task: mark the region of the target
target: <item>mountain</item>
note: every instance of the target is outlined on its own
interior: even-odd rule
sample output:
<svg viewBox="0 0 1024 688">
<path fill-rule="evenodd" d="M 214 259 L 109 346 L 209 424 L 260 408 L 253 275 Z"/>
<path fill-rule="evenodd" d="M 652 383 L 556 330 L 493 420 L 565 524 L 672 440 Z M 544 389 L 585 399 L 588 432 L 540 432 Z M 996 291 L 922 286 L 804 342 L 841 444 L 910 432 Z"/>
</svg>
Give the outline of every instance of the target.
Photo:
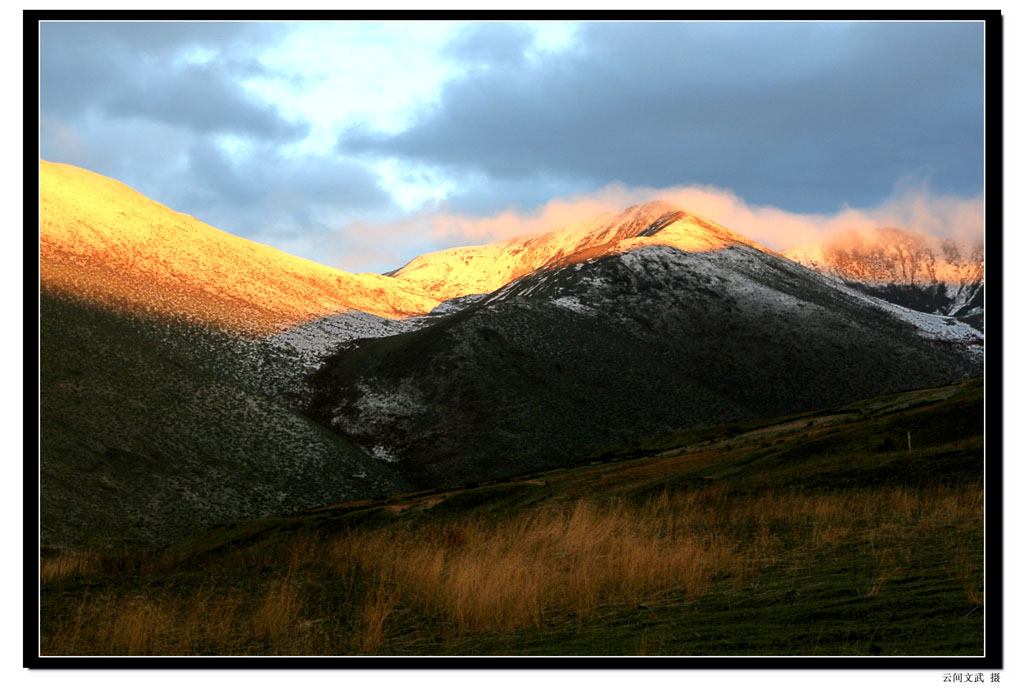
<svg viewBox="0 0 1024 688">
<path fill-rule="evenodd" d="M 331 269 L 225 233 L 150 200 L 118 182 L 71 166 L 40 161 L 40 498 L 42 543 L 52 548 L 118 545 L 152 546 L 227 520 L 261 517 L 401 489 L 407 484 L 386 466 L 302 414 L 305 375 L 319 364 L 318 356 L 352 338 L 399 332 L 415 325 L 412 319 L 385 318 L 431 310 L 438 301 L 384 275 L 355 275 Z"/>
<path fill-rule="evenodd" d="M 937 238 L 893 228 L 882 227 L 871 230 L 852 230 L 836 234 L 821 241 L 794 247 L 783 251 L 783 255 L 822 273 L 838 279 L 864 292 L 916 310 L 939 314 L 966 317 L 982 314 L 984 305 L 984 247 L 982 243 Z"/>
<path fill-rule="evenodd" d="M 224 521 L 259 518 L 426 485 L 445 485 L 571 462 L 609 443 L 700 424 L 716 424 L 832 405 L 874 394 L 935 384 L 981 372 L 981 337 L 964 323 L 896 307 L 811 271 L 719 225 L 662 203 L 649 204 L 544 234 L 421 256 L 391 275 L 355 275 L 317 265 L 232 236 L 152 201 L 116 181 L 77 168 L 40 161 L 40 469 L 42 544 L 49 549 L 117 545 L 152 547 Z"/>
<path fill-rule="evenodd" d="M 338 351 L 310 380 L 314 395 L 309 414 L 391 467 L 408 482 L 423 487 L 482 480 L 559 465 L 611 443 L 687 427 L 743 421 L 842 404 L 862 397 L 939 384 L 982 373 L 982 349 L 980 333 L 958 320 L 916 312 L 871 297 L 762 248 L 714 224 L 662 204 L 634 208 L 620 216 L 621 225 L 602 223 L 582 237 L 574 227 L 563 242 L 555 233 L 544 235 L 543 245 L 566 247 L 538 253 L 516 270 L 542 262 L 541 267 L 423 328 L 390 337 L 357 341 Z M 486 288 L 494 283 L 466 281 L 454 251 L 416 261 L 394 274 L 406 279 L 415 269 L 437 281 L 420 283 L 434 292 Z M 470 262 L 493 264 L 500 251 L 474 247 Z M 541 239 L 502 246 L 542 246 Z"/>
<path fill-rule="evenodd" d="M 732 245 L 745 245 L 768 251 L 762 246 L 715 223 L 673 207 L 660 200 L 631 207 L 618 214 L 605 214 L 571 225 L 543 233 L 526 235 L 489 245 L 459 247 L 421 255 L 399 269 L 388 274 L 440 299 L 446 300 L 467 295 L 489 293 L 542 267 L 562 265 L 614 252 L 621 252 L 649 245 L 667 245 L 686 251 L 709 251 Z"/>
<path fill-rule="evenodd" d="M 42 289 L 128 312 L 203 324 L 252 336 L 268 334 L 352 309 L 390 318 L 430 312 L 440 301 L 387 276 L 347 273 L 291 256 L 272 248 L 225 233 L 149 199 L 121 183 L 83 169 L 40 160 L 40 276 Z"/>
</svg>

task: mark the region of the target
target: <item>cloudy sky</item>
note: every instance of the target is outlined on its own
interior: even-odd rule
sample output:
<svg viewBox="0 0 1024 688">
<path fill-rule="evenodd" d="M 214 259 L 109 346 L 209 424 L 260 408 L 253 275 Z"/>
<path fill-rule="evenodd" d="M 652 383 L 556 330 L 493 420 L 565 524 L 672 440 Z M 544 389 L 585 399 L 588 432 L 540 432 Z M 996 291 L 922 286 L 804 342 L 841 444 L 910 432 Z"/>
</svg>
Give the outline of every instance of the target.
<svg viewBox="0 0 1024 688">
<path fill-rule="evenodd" d="M 979 23 L 562 23 L 466 23 L 433 21 L 368 23 L 44 23 L 41 30 L 40 153 L 44 159 L 77 165 L 123 181 L 155 200 L 227 231 L 349 271 L 382 271 L 398 267 L 419 253 L 454 245 L 490 241 L 661 196 L 779 250 L 841 228 L 889 224 L 946 236 L 976 237 L 981 230 L 983 178 L 983 26 Z"/>
</svg>

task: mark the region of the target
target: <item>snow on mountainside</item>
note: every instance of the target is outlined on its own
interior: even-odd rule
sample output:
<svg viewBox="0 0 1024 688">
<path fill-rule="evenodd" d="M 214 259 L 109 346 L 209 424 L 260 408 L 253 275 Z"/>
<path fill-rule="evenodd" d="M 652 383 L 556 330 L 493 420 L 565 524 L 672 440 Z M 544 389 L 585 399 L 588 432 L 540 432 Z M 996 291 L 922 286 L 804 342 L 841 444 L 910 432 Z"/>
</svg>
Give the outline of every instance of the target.
<svg viewBox="0 0 1024 688">
<path fill-rule="evenodd" d="M 228 234 L 149 199 L 121 183 L 83 169 L 40 160 L 40 262 L 41 288 L 134 313 L 200 323 L 239 333 L 261 335 L 353 309 L 385 317 L 397 317 L 429 312 L 439 301 L 391 277 L 369 274 L 355 275 L 291 256 L 272 248 Z"/>
<path fill-rule="evenodd" d="M 314 393 L 309 415 L 342 434 L 417 487 L 445 485 L 553 467 L 610 443 L 696 425 L 712 425 L 839 405 L 866 396 L 935 385 L 982 372 L 982 335 L 955 319 L 917 313 L 871 297 L 776 254 L 736 242 L 718 250 L 688 252 L 669 246 L 642 246 L 538 269 L 452 315 L 397 338 L 357 341 L 334 356 L 310 379 Z"/>
<path fill-rule="evenodd" d="M 200 326 L 143 317 L 43 292 L 40 296 L 40 486 L 41 534 L 43 546 L 76 549 L 92 546 L 161 544 L 224 521 L 269 516 L 402 489 L 403 483 L 375 460 L 309 420 L 272 384 L 283 382 L 289 391 L 295 383 L 279 354 L 255 340 Z"/>
<path fill-rule="evenodd" d="M 292 405 L 298 408 L 306 403 L 311 393 L 306 378 L 320 367 L 329 355 L 357 340 L 388 337 L 428 326 L 443 314 L 460 310 L 459 304 L 450 302 L 439 307 L 429 314 L 400 319 L 391 319 L 356 311 L 330 316 L 299 325 L 259 340 L 251 340 L 238 343 L 247 349 L 243 359 L 244 377 L 253 388 L 270 397 Z"/>
<path fill-rule="evenodd" d="M 663 283 L 671 283 L 682 274 L 704 280 L 718 292 L 724 290 L 755 302 L 771 303 L 775 307 L 809 307 L 802 300 L 784 290 L 763 288 L 776 270 L 775 264 L 766 262 L 769 258 L 747 250 L 720 251 L 688 256 L 668 246 L 649 246 L 623 253 L 620 257 L 624 264 L 636 272 L 643 272 Z M 893 317 L 912 325 L 923 338 L 962 344 L 970 357 L 979 363 L 983 356 L 983 337 L 975 328 L 955 318 L 922 312 L 869 295 L 845 283 L 832 281 L 816 271 L 807 271 L 802 277 L 830 291 L 834 290 L 866 309 Z M 552 272 L 538 271 L 530 279 L 514 282 L 495 292 L 488 300 L 496 301 L 516 297 L 545 295 L 547 284 L 563 285 L 565 277 Z M 552 296 L 551 303 L 579 312 L 596 314 L 605 310 L 609 303 L 597 304 L 591 300 L 594 294 L 608 293 L 610 287 L 589 274 L 580 293 L 586 294 L 583 300 L 576 296 Z M 574 267 L 578 272 L 585 263 L 577 263 Z"/>
<path fill-rule="evenodd" d="M 982 307 L 982 286 L 984 282 L 984 245 L 980 242 L 968 242 L 932 237 L 893 228 L 878 228 L 868 231 L 847 231 L 818 242 L 794 247 L 781 252 L 787 257 L 824 274 L 860 288 L 864 292 L 919 310 L 950 315 L 968 315 Z"/>
<path fill-rule="evenodd" d="M 472 294 L 489 293 L 544 266 L 556 266 L 609 253 L 618 253 L 649 245 L 664 245 L 687 251 L 711 251 L 734 245 L 746 245 L 767 251 L 764 247 L 715 223 L 659 201 L 655 201 L 631 207 L 616 215 L 607 214 L 545 233 L 526 235 L 493 244 L 453 248 L 422 255 L 390 274 L 442 300 Z"/>
</svg>

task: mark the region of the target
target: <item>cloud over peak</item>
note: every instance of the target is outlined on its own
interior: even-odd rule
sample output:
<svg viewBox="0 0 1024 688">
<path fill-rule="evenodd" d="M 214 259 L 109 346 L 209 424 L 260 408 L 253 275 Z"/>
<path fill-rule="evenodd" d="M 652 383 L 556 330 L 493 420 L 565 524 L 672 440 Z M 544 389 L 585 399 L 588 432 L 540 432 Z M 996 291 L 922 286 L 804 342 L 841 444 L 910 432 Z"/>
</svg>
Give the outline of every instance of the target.
<svg viewBox="0 0 1024 688">
<path fill-rule="evenodd" d="M 492 215 L 469 215 L 441 212 L 427 213 L 392 223 L 347 228 L 347 233 L 362 236 L 360 259 L 398 266 L 414 256 L 393 248 L 402 245 L 410 236 L 432 237 L 442 246 L 486 244 L 581 223 L 600 215 L 615 215 L 631 205 L 659 200 L 710 220 L 776 251 L 815 241 L 846 231 L 872 230 L 878 227 L 894 227 L 936 237 L 978 241 L 983 239 L 984 220 L 982 199 L 933 194 L 924 188 L 909 189 L 873 208 L 845 208 L 834 213 L 795 213 L 772 206 L 749 203 L 732 191 L 708 186 L 684 186 L 656 189 L 612 184 L 594 193 L 557 198 L 530 210 L 520 211 L 510 208 Z"/>
</svg>

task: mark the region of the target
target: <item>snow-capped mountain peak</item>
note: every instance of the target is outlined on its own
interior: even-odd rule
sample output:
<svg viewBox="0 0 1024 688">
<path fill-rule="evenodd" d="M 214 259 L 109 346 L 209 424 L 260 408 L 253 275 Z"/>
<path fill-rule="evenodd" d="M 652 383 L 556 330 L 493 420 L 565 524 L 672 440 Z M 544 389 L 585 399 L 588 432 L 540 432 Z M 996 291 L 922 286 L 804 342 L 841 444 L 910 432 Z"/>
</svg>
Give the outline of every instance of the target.
<svg viewBox="0 0 1024 688">
<path fill-rule="evenodd" d="M 763 251 L 768 249 L 707 219 L 694 215 L 663 201 L 653 201 L 629 207 L 616 215 L 609 213 L 543 233 L 520 236 L 493 244 L 461 247 L 424 254 L 390 274 L 439 299 L 447 299 L 465 295 L 492 292 L 521 277 L 546 266 L 553 267 L 650 245 L 663 245 L 691 252 L 717 250 L 733 245 L 748 245 Z"/>
<path fill-rule="evenodd" d="M 839 233 L 820 241 L 793 247 L 781 253 L 788 258 L 866 292 L 918 310 L 949 315 L 968 315 L 983 307 L 984 261 L 984 247 L 982 243 L 926 236 L 922 234 L 888 227 L 881 227 L 869 230 L 855 230 Z"/>
</svg>

